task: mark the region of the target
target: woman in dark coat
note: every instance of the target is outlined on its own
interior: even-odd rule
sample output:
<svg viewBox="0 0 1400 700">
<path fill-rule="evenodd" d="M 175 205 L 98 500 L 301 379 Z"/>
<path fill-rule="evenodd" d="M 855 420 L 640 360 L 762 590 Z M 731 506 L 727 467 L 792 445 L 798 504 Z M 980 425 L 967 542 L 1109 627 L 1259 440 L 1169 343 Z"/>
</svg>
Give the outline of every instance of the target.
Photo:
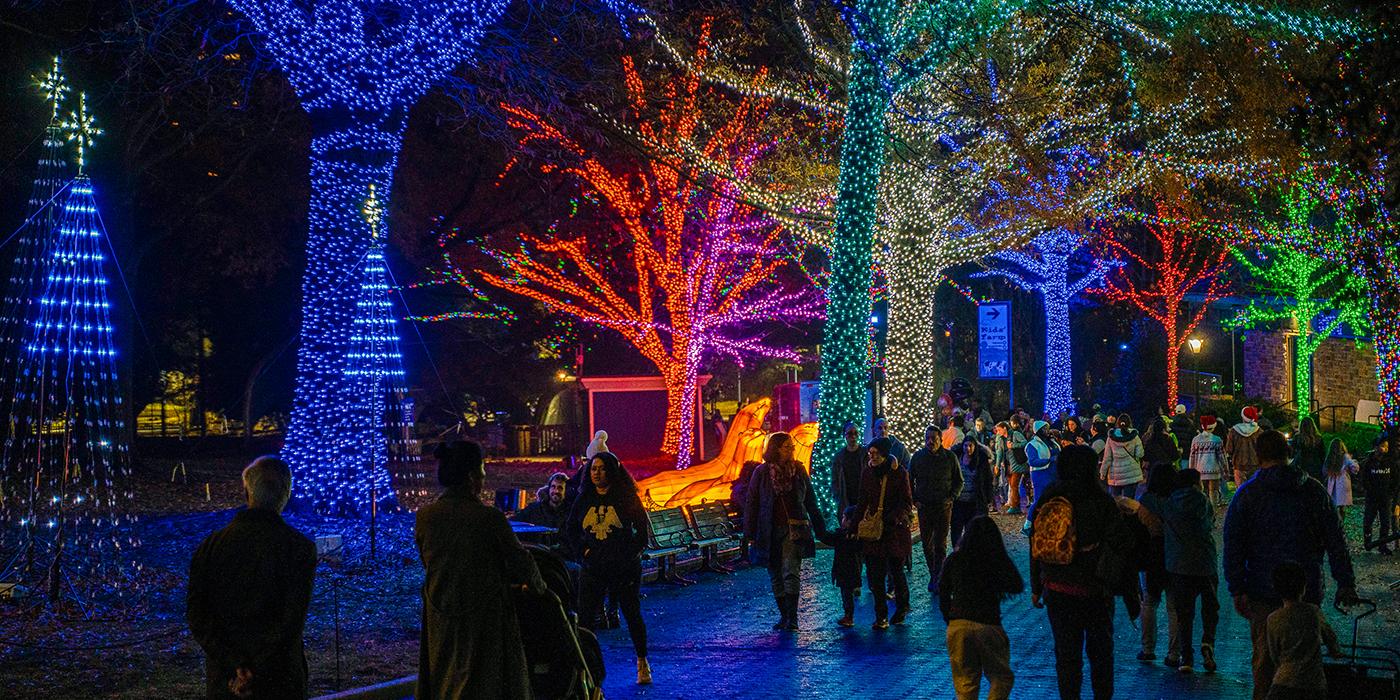
<svg viewBox="0 0 1400 700">
<path fill-rule="evenodd" d="M 532 697 L 529 672 L 510 588 L 523 586 L 540 593 L 547 590 L 531 557 L 517 541 L 503 513 L 480 502 L 479 494 L 485 477 L 480 447 L 471 441 L 440 445 L 434 453 L 439 462 L 438 479 L 447 490 L 433 503 L 416 512 L 415 539 L 425 569 L 418 683 L 416 697 L 422 699 L 471 697 L 475 699 L 528 700 Z"/>
<path fill-rule="evenodd" d="M 955 494 L 952 509 L 950 533 L 954 541 L 960 541 L 965 525 L 978 515 L 986 515 L 993 498 L 993 486 L 990 462 L 987 452 L 972 435 L 967 435 L 957 450 L 958 463 L 963 474 L 963 482 L 959 493 Z"/>
<path fill-rule="evenodd" d="M 651 684 L 652 676 L 647 656 L 647 631 L 640 607 L 641 555 L 646 546 L 649 533 L 649 521 L 638 494 L 636 484 L 615 455 L 605 451 L 597 453 L 588 460 L 588 475 L 566 521 L 565 534 L 574 550 L 582 556 L 579 599 L 580 625 L 591 629 L 602 613 L 604 596 L 617 603 L 628 629 L 637 659 L 638 684 Z"/>
<path fill-rule="evenodd" d="M 1326 447 L 1315 422 L 1311 417 L 1305 417 L 1300 423 L 1298 431 L 1292 439 L 1294 466 L 1304 473 L 1312 477 L 1326 486 L 1327 476 L 1323 467 L 1326 456 Z"/>
<path fill-rule="evenodd" d="M 747 491 L 747 504 L 744 510 L 744 534 L 750 539 L 749 554 L 752 563 L 767 566 L 773 594 L 781 617 L 772 629 L 794 631 L 798 629 L 797 610 L 800 591 L 800 573 L 801 561 L 815 556 L 814 532 L 824 531 L 824 522 L 817 505 L 808 474 L 794 458 L 795 444 L 788 433 L 776 432 L 769 437 L 764 453 L 764 462 L 754 469 Z"/>
<path fill-rule="evenodd" d="M 867 450 L 867 465 L 862 474 L 858 507 L 861 518 L 874 515 L 882 509 L 883 526 L 880 539 L 865 542 L 864 549 L 869 587 L 873 595 L 876 615 L 874 629 L 887 629 L 890 623 L 901 624 L 910 610 L 908 582 L 904 567 L 911 557 L 910 515 L 912 508 L 912 491 L 908 471 L 890 456 L 891 444 L 889 438 L 879 438 L 871 443 Z M 896 608 L 893 617 L 887 619 L 886 578 L 894 579 Z"/>
</svg>

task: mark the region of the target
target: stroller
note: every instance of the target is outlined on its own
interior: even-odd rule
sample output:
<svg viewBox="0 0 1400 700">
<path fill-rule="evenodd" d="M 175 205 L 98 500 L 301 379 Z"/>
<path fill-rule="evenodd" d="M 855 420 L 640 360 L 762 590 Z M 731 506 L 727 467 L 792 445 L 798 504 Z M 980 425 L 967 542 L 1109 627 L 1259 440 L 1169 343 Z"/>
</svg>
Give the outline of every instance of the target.
<svg viewBox="0 0 1400 700">
<path fill-rule="evenodd" d="M 1375 602 L 1363 599 L 1360 604 L 1369 609 L 1353 618 L 1353 634 L 1351 644 L 1342 646 L 1347 656 L 1343 659 L 1324 658 L 1324 669 L 1327 685 L 1327 697 L 1331 699 L 1354 700 L 1394 700 L 1400 697 L 1400 652 L 1388 648 L 1358 644 L 1358 631 L 1361 620 L 1376 613 L 1377 609 Z M 1337 610 L 1346 613 L 1345 609 L 1338 605 Z"/>
<path fill-rule="evenodd" d="M 571 579 L 563 559 L 549 550 L 535 546 L 527 546 L 549 591 L 542 595 L 519 592 L 515 593 L 515 606 L 521 628 L 526 657 L 529 664 L 534 697 L 541 700 L 603 700 L 601 688 L 604 674 L 604 664 L 600 645 L 591 631 L 578 627 Z"/>
</svg>

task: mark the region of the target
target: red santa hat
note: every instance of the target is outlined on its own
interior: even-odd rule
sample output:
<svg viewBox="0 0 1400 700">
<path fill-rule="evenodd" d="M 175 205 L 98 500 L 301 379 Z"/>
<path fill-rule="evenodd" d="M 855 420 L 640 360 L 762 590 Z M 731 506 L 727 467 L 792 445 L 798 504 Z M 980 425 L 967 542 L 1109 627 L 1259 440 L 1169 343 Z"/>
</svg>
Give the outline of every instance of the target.
<svg viewBox="0 0 1400 700">
<path fill-rule="evenodd" d="M 1211 415 L 1205 415 L 1200 417 L 1200 424 L 1203 430 L 1208 431 L 1213 430 L 1217 420 L 1215 416 Z"/>
<path fill-rule="evenodd" d="M 1254 406 L 1246 406 L 1241 410 L 1241 415 L 1244 420 L 1251 423 L 1257 422 L 1260 412 L 1258 408 Z"/>
</svg>

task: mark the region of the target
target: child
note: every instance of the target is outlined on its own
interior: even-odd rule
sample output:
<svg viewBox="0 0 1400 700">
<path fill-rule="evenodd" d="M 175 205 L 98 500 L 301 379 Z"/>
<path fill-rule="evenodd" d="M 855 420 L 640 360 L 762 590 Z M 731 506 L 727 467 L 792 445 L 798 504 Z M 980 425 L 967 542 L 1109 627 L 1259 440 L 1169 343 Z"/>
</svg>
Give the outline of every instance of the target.
<svg viewBox="0 0 1400 700">
<path fill-rule="evenodd" d="M 1202 628 L 1200 652 L 1204 671 L 1213 672 L 1217 669 L 1214 647 L 1220 607 L 1216 596 L 1218 561 L 1214 536 L 1215 510 L 1200 489 L 1200 472 L 1187 468 L 1177 475 L 1175 489 L 1163 505 L 1163 520 L 1165 567 L 1168 577 L 1167 588 L 1170 610 L 1174 610 L 1177 628 L 1171 636 L 1179 641 L 1178 671 L 1190 673 L 1193 669 L 1192 638 L 1196 599 L 1200 598 Z"/>
<path fill-rule="evenodd" d="M 947 624 L 946 641 L 957 698 L 977 698 L 984 674 L 989 682 L 988 700 L 1004 700 L 1009 696 L 1014 678 L 1010 665 L 1009 640 L 1001 625 L 1000 602 L 1024 591 L 1024 581 L 1008 555 L 999 529 L 989 517 L 980 514 L 969 522 L 955 551 L 947 558 L 941 576 L 939 606 Z"/>
<path fill-rule="evenodd" d="M 1324 619 L 1319 607 L 1301 600 L 1306 586 L 1306 574 L 1299 564 L 1289 561 L 1278 565 L 1272 573 L 1273 590 L 1283 599 L 1283 607 L 1268 616 L 1266 624 L 1266 655 L 1275 670 L 1267 696 L 1268 700 L 1309 700 L 1326 696 L 1326 682 L 1320 650 L 1324 642 L 1333 657 L 1341 654 L 1336 634 Z"/>
<path fill-rule="evenodd" d="M 1323 464 L 1327 490 L 1332 500 L 1333 505 L 1337 507 L 1339 520 L 1344 520 L 1344 509 L 1352 504 L 1352 477 L 1359 472 L 1359 465 L 1351 456 L 1345 443 L 1339 438 L 1334 438 L 1330 443 Z"/>
<path fill-rule="evenodd" d="M 853 627 L 855 599 L 862 582 L 862 555 L 863 543 L 855 537 L 859 515 L 857 506 L 850 506 L 844 511 L 840 528 L 821 535 L 821 541 L 835 549 L 832 564 L 832 579 L 841 592 L 844 616 L 838 620 L 837 624 L 843 627 Z"/>
<path fill-rule="evenodd" d="M 1217 419 L 1212 414 L 1200 417 L 1201 431 L 1190 443 L 1188 459 L 1189 468 L 1200 474 L 1200 479 L 1209 502 L 1213 505 L 1221 504 L 1220 485 L 1224 461 L 1223 440 L 1215 434 Z"/>
</svg>

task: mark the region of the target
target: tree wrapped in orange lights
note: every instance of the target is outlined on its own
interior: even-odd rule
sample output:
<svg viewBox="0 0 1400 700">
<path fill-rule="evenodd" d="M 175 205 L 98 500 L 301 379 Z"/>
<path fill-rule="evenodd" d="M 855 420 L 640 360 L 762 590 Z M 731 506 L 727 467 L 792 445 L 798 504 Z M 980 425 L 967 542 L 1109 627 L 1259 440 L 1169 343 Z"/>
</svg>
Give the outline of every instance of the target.
<svg viewBox="0 0 1400 700">
<path fill-rule="evenodd" d="M 1103 288 L 1095 291 L 1107 299 L 1132 305 L 1163 328 L 1167 342 L 1167 406 L 1176 405 L 1179 394 L 1178 379 L 1181 349 L 1204 318 L 1210 305 L 1225 296 L 1228 287 L 1223 276 L 1229 251 L 1224 245 L 1195 233 L 1182 211 L 1158 201 L 1155 216 L 1141 217 L 1135 231 L 1100 225 L 1101 239 L 1121 267 L 1107 277 Z M 1202 298 L 1197 307 L 1183 311 L 1187 295 L 1198 290 Z"/>
<path fill-rule="evenodd" d="M 795 352 L 766 344 L 761 337 L 745 333 L 754 323 L 820 317 L 820 295 L 806 283 L 783 284 L 785 232 L 780 224 L 741 200 L 738 187 L 752 176 L 757 161 L 777 139 L 760 134 L 770 101 L 762 98 L 727 100 L 703 85 L 695 67 L 667 82 L 659 99 L 650 100 L 631 58 L 623 57 L 628 103 L 626 127 L 660 150 L 652 159 L 630 164 L 569 137 L 526 108 L 503 105 L 522 150 L 545 148 L 560 155 L 539 171 L 566 176 L 578 182 L 584 199 L 598 203 L 606 226 L 575 234 L 563 232 L 567 226 L 553 226 L 548 237 L 522 233 L 512 246 L 487 251 L 503 269 L 481 274 L 489 285 L 532 299 L 555 311 L 618 332 L 660 371 L 668 391 L 668 412 L 662 447 L 684 469 L 692 462 L 698 374 L 703 361 L 714 354 L 770 356 L 797 360 Z M 701 107 L 729 107 L 724 114 L 707 121 Z M 686 166 L 695 160 L 683 157 L 693 155 L 706 164 L 704 171 Z"/>
</svg>

